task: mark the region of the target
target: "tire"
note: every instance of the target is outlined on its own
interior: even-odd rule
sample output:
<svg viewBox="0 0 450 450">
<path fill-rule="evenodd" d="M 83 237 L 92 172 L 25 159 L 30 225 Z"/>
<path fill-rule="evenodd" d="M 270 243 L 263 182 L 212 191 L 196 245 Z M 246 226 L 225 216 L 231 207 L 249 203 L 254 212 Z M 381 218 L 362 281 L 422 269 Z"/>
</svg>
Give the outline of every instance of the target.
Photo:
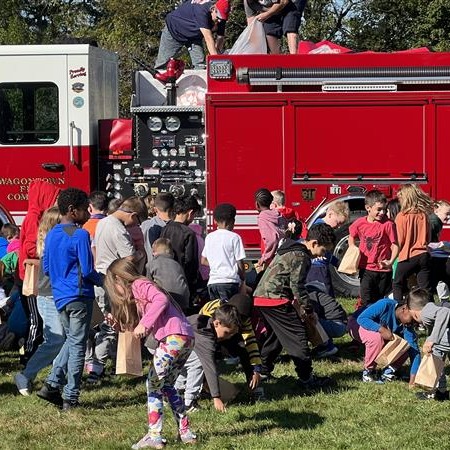
<svg viewBox="0 0 450 450">
<path fill-rule="evenodd" d="M 359 297 L 359 288 L 360 284 L 358 275 L 353 276 L 341 273 L 338 272 L 336 267 L 330 265 L 331 278 L 336 296 L 349 297 Z M 350 224 L 347 224 L 336 230 L 336 245 L 333 254 L 340 262 L 344 254 L 348 247 L 349 228 Z"/>
</svg>

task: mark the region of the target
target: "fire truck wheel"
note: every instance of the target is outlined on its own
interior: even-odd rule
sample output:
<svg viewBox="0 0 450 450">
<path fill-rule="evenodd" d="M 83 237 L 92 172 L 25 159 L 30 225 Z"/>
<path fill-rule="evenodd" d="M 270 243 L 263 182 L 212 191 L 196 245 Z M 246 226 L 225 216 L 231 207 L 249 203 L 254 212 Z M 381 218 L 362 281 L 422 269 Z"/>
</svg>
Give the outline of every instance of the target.
<svg viewBox="0 0 450 450">
<path fill-rule="evenodd" d="M 336 296 L 347 297 L 358 297 L 359 293 L 359 280 L 357 275 L 353 276 L 337 272 L 337 268 L 330 264 L 331 277 Z M 340 262 L 348 247 L 349 228 L 350 224 L 347 224 L 336 230 L 336 245 L 333 254 Z"/>
</svg>

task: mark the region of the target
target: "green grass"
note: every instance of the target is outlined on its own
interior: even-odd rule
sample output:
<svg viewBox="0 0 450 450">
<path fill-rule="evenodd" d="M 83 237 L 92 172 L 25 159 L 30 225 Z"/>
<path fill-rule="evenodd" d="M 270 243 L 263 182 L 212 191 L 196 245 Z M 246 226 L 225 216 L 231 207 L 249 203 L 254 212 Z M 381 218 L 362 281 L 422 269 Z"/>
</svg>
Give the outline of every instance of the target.
<svg viewBox="0 0 450 450">
<path fill-rule="evenodd" d="M 243 374 L 230 368 L 224 378 L 242 385 L 242 392 L 224 414 L 216 413 L 210 400 L 202 400 L 200 411 L 191 414 L 192 427 L 199 435 L 199 448 L 220 450 L 289 449 L 361 449 L 446 448 L 450 439 L 450 428 L 448 424 L 448 404 L 431 401 L 419 402 L 405 382 L 395 382 L 385 385 L 364 384 L 359 381 L 362 368 L 362 353 L 350 353 L 348 346 L 350 339 L 346 337 L 336 341 L 341 347 L 341 357 L 333 361 L 314 361 L 314 368 L 319 375 L 331 375 L 336 381 L 336 387 L 327 392 L 321 392 L 308 396 L 301 396 L 296 386 L 296 376 L 291 362 L 277 364 L 274 374 L 277 378 L 264 384 L 269 401 L 252 405 L 248 401 Z M 12 353 L 0 354 L 0 449 L 127 449 L 146 432 L 146 400 L 144 379 L 108 378 L 99 386 L 83 388 L 81 399 L 83 408 L 64 413 L 33 395 L 26 397 L 18 396 L 11 377 L 18 369 L 17 358 Z M 171 449 L 184 448 L 175 439 L 176 431 L 170 411 L 166 409 L 165 435 Z M 34 387 L 39 388 L 45 375 L 44 370 Z M 353 302 L 345 299 L 344 304 L 349 311 Z"/>
</svg>

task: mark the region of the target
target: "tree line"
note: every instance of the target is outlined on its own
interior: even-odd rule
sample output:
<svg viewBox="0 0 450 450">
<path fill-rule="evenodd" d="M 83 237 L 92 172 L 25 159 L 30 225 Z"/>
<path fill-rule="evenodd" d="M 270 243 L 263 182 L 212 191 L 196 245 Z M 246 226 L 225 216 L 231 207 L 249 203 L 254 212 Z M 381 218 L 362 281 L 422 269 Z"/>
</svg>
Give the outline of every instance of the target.
<svg viewBox="0 0 450 450">
<path fill-rule="evenodd" d="M 128 115 L 132 71 L 138 67 L 131 56 L 135 56 L 151 65 L 155 59 L 165 15 L 175 7 L 181 0 L 3 0 L 0 18 L 0 45 L 11 44 L 46 44 L 68 42 L 78 39 L 90 39 L 97 42 L 100 47 L 117 52 L 120 58 L 121 115 Z M 315 41 L 326 39 L 356 50 L 392 51 L 424 46 L 437 51 L 450 51 L 450 0 L 309 0 L 299 32 L 301 39 Z M 230 48 L 246 25 L 242 0 L 232 0 L 233 10 L 227 25 L 226 47 Z"/>
</svg>

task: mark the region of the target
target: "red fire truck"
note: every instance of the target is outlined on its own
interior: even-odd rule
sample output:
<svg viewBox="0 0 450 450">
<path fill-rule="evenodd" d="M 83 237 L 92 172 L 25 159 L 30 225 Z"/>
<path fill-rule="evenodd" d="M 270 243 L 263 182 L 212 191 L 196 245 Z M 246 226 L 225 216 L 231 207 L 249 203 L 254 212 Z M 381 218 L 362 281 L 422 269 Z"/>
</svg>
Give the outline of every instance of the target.
<svg viewBox="0 0 450 450">
<path fill-rule="evenodd" d="M 43 48 L 29 47 L 0 49 L 0 208 L 1 220 L 19 220 L 26 210 L 26 189 L 31 178 L 44 178 L 62 185 L 76 185 L 88 190 L 94 187 L 106 190 L 111 198 L 169 190 L 176 195 L 194 193 L 202 200 L 208 226 L 212 227 L 211 212 L 217 203 L 230 202 L 236 205 L 238 213 L 235 230 L 243 237 L 248 254 L 260 248 L 253 194 L 260 187 L 285 190 L 288 203 L 309 223 L 324 213 L 330 203 L 337 200 L 347 201 L 352 220 L 364 213 L 364 193 L 376 187 L 392 197 L 401 183 L 417 183 L 434 198 L 450 198 L 446 172 L 450 159 L 447 148 L 450 138 L 450 53 L 439 53 L 267 55 L 222 55 L 209 58 L 207 73 L 188 71 L 178 81 L 178 105 L 166 104 L 166 91 L 173 94 L 173 83 L 165 87 L 146 70 L 136 71 L 131 105 L 133 145 L 106 139 L 99 152 L 95 150 L 97 120 L 117 116 L 116 61 L 113 55 L 87 46 L 54 46 Z M 334 273 L 337 290 L 344 294 L 357 294 L 358 280 Z M 117 134 L 116 127 L 129 127 L 130 121 L 101 121 L 101 127 L 109 136 Z M 337 256 L 345 251 L 348 226 L 338 230 Z M 102 62 L 94 62 L 98 54 Z M 13 112 L 12 126 L 8 118 Z"/>
</svg>

